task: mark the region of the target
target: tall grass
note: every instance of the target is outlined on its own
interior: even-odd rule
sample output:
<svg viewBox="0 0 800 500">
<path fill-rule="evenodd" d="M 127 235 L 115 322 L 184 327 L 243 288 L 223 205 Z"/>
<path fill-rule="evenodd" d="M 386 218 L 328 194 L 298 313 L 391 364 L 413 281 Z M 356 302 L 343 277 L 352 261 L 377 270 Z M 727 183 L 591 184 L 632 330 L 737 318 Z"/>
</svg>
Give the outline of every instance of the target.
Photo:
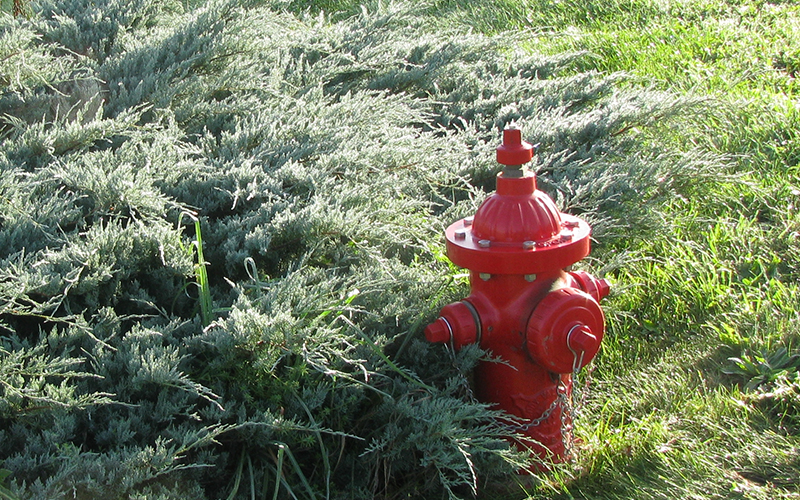
<svg viewBox="0 0 800 500">
<path fill-rule="evenodd" d="M 195 238 L 188 247 L 182 246 L 183 250 L 188 254 L 189 258 L 195 261 L 194 268 L 195 269 L 194 276 L 197 289 L 199 307 L 201 320 L 204 326 L 210 325 L 213 320 L 214 309 L 207 269 L 207 262 L 204 255 L 202 234 L 200 221 L 195 214 L 188 212 L 183 212 L 179 218 L 178 226 L 182 226 L 181 222 L 183 217 L 187 216 L 193 221 L 195 234 Z"/>
</svg>

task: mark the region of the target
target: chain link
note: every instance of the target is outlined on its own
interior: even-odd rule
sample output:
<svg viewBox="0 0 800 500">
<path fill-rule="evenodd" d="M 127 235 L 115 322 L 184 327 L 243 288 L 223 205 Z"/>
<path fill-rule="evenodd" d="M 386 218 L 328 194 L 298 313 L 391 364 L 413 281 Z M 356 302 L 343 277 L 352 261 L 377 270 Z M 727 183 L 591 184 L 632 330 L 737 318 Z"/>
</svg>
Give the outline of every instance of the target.
<svg viewBox="0 0 800 500">
<path fill-rule="evenodd" d="M 574 449 L 574 435 L 575 423 L 579 415 L 580 411 L 584 406 L 588 395 L 594 366 L 590 366 L 585 373 L 585 379 L 580 389 L 576 391 L 579 387 L 577 376 L 581 373 L 580 369 L 572 375 L 572 389 L 571 394 L 567 395 L 565 391 L 563 397 L 567 409 L 562 413 L 562 440 L 564 444 L 566 456 L 571 456 Z M 564 413 L 568 414 L 569 419 L 572 424 L 572 431 L 569 435 L 568 447 L 567 442 L 564 436 L 565 432 L 564 427 Z"/>
<path fill-rule="evenodd" d="M 528 431 L 530 428 L 538 426 L 550 417 L 553 412 L 558 406 L 560 402 L 558 397 L 553 400 L 553 401 L 549 407 L 543 411 L 541 415 L 537 418 L 533 419 L 529 422 L 523 425 L 516 426 L 512 427 L 516 430 L 524 432 Z"/>
<path fill-rule="evenodd" d="M 562 411 L 560 417 L 561 422 L 560 429 L 562 444 L 565 450 L 564 455 L 571 458 L 574 447 L 574 436 L 570 428 L 574 428 L 574 424 L 578 411 L 578 407 L 573 404 L 573 397 L 570 393 L 568 383 L 563 378 L 559 377 L 559 381 L 556 388 L 557 395 L 548 408 L 544 410 L 540 416 L 523 425 L 513 426 L 514 430 L 525 432 L 532 428 L 540 425 L 550 417 L 556 409 L 560 406 Z M 589 383 L 588 377 L 582 392 L 581 405 L 585 400 L 586 394 Z"/>
<path fill-rule="evenodd" d="M 587 397 L 589 393 L 589 388 L 592 380 L 592 376 L 594 369 L 594 365 L 589 365 L 584 372 L 585 374 L 582 386 L 579 388 L 576 377 L 577 373 L 573 376 L 573 382 L 572 399 L 579 401 L 574 404 L 574 412 L 576 416 L 585 405 Z"/>
</svg>

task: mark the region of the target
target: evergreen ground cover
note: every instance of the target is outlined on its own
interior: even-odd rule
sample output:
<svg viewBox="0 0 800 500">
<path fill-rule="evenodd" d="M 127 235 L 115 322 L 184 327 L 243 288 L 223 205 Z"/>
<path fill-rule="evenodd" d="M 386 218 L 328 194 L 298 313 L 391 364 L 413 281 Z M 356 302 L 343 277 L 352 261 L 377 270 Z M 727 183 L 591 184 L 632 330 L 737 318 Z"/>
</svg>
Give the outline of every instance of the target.
<svg viewBox="0 0 800 500">
<path fill-rule="evenodd" d="M 354 2 L 210 2 L 47 0 L 30 3 L 28 16 L 0 17 L 0 111 L 4 116 L 0 154 L 0 498 L 468 498 L 474 495 L 543 498 L 790 498 L 800 496 L 798 340 L 798 118 L 796 77 L 799 9 L 790 3 L 678 1 L 374 3 L 362 8 Z M 495 412 L 471 399 L 464 375 L 484 353 L 471 347 L 453 356 L 424 342 L 421 332 L 441 306 L 468 293 L 465 278 L 443 255 L 442 228 L 473 211 L 494 187 L 493 153 L 503 127 L 514 120 L 541 149 L 535 165 L 541 186 L 565 209 L 592 222 L 594 253 L 581 266 L 611 279 L 615 288 L 605 304 L 610 329 L 593 371 L 578 379 L 577 460 L 515 487 L 515 471 L 534 459 L 509 450 Z"/>
</svg>

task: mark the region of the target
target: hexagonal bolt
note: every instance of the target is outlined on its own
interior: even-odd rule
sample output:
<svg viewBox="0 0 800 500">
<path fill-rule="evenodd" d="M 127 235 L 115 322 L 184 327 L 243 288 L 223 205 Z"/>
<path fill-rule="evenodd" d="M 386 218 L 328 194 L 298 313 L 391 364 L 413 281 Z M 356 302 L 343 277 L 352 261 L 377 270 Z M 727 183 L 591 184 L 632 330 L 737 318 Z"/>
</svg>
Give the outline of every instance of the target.
<svg viewBox="0 0 800 500">
<path fill-rule="evenodd" d="M 571 329 L 567 337 L 567 347 L 574 353 L 580 353 L 590 351 L 596 347 L 597 339 L 590 328 L 585 325 L 577 325 Z"/>
<path fill-rule="evenodd" d="M 463 223 L 465 227 L 471 227 L 474 221 L 474 217 L 472 216 L 468 216 L 470 217 L 466 217 L 463 219 Z"/>
<path fill-rule="evenodd" d="M 574 282 L 570 285 L 587 293 L 598 301 L 607 296 L 610 292 L 611 284 L 607 279 L 597 279 L 590 274 L 584 271 L 570 271 L 569 273 L 570 279 Z"/>
<path fill-rule="evenodd" d="M 598 294 L 601 299 L 609 295 L 611 287 L 611 283 L 607 279 L 603 278 L 605 279 L 601 279 L 597 282 Z"/>
<path fill-rule="evenodd" d="M 459 229 L 455 230 L 454 235 L 457 240 L 464 240 L 466 239 L 467 231 L 464 229 Z"/>
<path fill-rule="evenodd" d="M 478 245 L 482 248 L 489 248 L 491 245 L 491 241 L 486 239 L 481 239 L 483 240 L 479 240 Z"/>
<path fill-rule="evenodd" d="M 522 244 L 523 249 L 526 250 L 531 250 L 535 248 L 536 244 L 536 242 L 534 241 L 529 241 L 531 240 L 527 241 L 524 241 Z"/>
<path fill-rule="evenodd" d="M 566 343 L 574 358 L 573 360 L 572 373 L 578 373 L 584 365 L 586 353 L 592 351 L 596 346 L 597 342 L 597 338 L 592 331 L 587 325 L 580 324 L 573 327 L 568 334 L 566 339 Z M 585 362 L 590 362 L 590 359 Z"/>
<path fill-rule="evenodd" d="M 441 317 L 427 326 L 424 331 L 424 335 L 429 342 L 436 343 L 444 343 L 448 342 L 452 339 L 453 333 L 452 329 L 448 321 L 445 318 Z"/>
<path fill-rule="evenodd" d="M 479 276 L 483 281 L 487 281 L 490 280 L 492 275 L 489 273 L 480 273 Z"/>
</svg>

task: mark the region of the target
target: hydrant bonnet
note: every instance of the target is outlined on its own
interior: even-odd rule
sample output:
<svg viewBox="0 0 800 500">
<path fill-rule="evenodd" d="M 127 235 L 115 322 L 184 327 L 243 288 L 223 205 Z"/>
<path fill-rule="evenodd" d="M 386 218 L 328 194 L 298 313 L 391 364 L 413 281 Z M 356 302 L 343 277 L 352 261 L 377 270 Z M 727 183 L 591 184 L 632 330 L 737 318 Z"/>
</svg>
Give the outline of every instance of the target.
<svg viewBox="0 0 800 500">
<path fill-rule="evenodd" d="M 533 274 L 555 268 L 563 268 L 578 262 L 590 253 L 590 227 L 582 219 L 560 212 L 549 196 L 537 189 L 535 174 L 519 170 L 514 176 L 505 171 L 498 174 L 496 192 L 486 199 L 472 218 L 458 221 L 446 229 L 447 255 L 454 264 L 482 273 L 495 274 Z M 504 130 L 504 142 L 497 150 L 497 160 L 506 165 L 522 165 L 532 159 L 533 146 L 521 140 L 520 129 L 513 128 Z"/>
</svg>

